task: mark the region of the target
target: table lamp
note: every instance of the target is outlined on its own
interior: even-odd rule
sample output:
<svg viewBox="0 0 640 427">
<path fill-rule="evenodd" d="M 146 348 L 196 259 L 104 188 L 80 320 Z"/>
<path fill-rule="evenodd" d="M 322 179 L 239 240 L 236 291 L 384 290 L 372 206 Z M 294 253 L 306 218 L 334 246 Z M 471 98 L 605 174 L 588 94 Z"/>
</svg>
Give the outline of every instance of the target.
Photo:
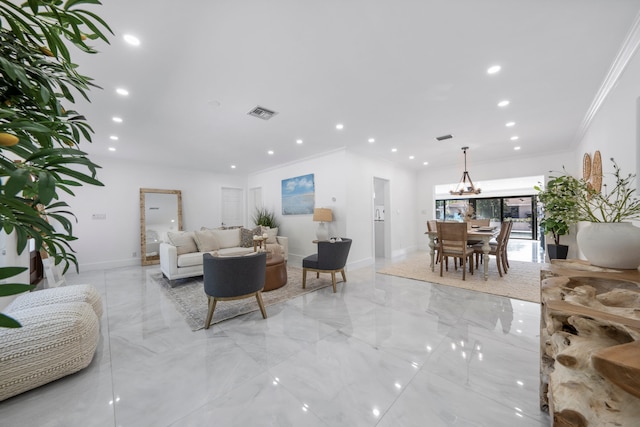
<svg viewBox="0 0 640 427">
<path fill-rule="evenodd" d="M 332 213 L 331 209 L 327 208 L 314 208 L 313 221 L 320 223 L 317 229 L 316 234 L 317 240 L 322 241 L 328 240 L 329 236 L 328 230 L 325 226 L 325 222 L 332 222 Z"/>
</svg>

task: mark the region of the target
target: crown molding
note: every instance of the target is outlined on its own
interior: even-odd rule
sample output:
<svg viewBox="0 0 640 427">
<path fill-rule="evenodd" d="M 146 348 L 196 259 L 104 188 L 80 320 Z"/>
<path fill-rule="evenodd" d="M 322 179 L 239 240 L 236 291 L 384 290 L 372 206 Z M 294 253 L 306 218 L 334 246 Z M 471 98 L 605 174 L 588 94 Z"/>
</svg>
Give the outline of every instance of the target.
<svg viewBox="0 0 640 427">
<path fill-rule="evenodd" d="M 587 112 L 580 125 L 575 139 L 575 143 L 579 143 L 585 135 L 592 122 L 608 96 L 611 93 L 625 69 L 633 57 L 640 45 L 640 12 L 635 18 L 633 23 L 607 74 L 593 100 Z"/>
</svg>

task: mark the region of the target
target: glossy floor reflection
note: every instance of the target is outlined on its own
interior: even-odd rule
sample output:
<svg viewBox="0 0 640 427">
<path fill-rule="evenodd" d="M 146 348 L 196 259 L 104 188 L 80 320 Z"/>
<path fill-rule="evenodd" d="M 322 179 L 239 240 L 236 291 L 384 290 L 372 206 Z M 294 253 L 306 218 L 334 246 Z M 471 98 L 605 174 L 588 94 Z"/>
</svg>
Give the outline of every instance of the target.
<svg viewBox="0 0 640 427">
<path fill-rule="evenodd" d="M 125 268 L 67 276 L 67 283 L 93 283 L 103 295 L 102 339 L 93 362 L 86 370 L 0 403 L 0 424 L 4 426 L 204 426 L 547 426 L 549 417 L 538 409 L 539 311 L 537 304 L 374 273 L 374 266 L 347 272 L 348 283 L 338 285 L 338 294 L 333 294 L 330 287 L 269 308 L 267 321 L 257 312 L 217 324 L 210 329 L 193 332 L 149 276 L 158 266 Z"/>
</svg>

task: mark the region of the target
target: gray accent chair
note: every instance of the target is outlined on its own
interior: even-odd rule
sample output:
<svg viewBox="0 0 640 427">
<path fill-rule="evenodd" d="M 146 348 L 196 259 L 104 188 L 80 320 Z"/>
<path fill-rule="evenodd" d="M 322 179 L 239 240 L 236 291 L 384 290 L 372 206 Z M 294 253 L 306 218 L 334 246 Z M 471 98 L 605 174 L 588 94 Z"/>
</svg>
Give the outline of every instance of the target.
<svg viewBox="0 0 640 427">
<path fill-rule="evenodd" d="M 342 238 L 342 241 L 318 241 L 318 253 L 308 256 L 303 259 L 303 282 L 302 284 L 303 290 L 306 286 L 306 279 L 307 271 L 315 271 L 318 278 L 320 273 L 330 273 L 332 277 L 333 292 L 336 293 L 336 272 L 340 272 L 345 283 L 346 277 L 344 270 L 352 241 L 352 239 Z"/>
<path fill-rule="evenodd" d="M 215 257 L 208 253 L 203 254 L 203 272 L 204 290 L 208 298 L 208 314 L 203 328 L 208 329 L 210 325 L 217 302 L 220 301 L 240 299 L 255 296 L 261 311 L 263 318 L 267 317 L 261 293 L 265 283 L 266 261 L 266 251 L 254 255 L 227 257 Z"/>
</svg>

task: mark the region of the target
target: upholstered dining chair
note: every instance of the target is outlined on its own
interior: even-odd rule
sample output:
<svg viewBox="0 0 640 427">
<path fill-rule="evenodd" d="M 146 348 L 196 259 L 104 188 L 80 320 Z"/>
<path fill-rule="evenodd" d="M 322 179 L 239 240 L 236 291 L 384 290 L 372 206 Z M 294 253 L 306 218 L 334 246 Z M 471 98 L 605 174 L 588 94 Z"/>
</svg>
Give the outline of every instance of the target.
<svg viewBox="0 0 640 427">
<path fill-rule="evenodd" d="M 319 273 L 330 273 L 332 278 L 333 292 L 336 293 L 336 272 L 341 273 L 343 282 L 347 281 L 344 269 L 348 256 L 352 240 L 347 238 L 341 238 L 341 240 L 330 241 L 318 241 L 318 253 L 303 258 L 303 271 L 302 288 L 306 288 L 306 276 L 308 271 L 312 271 L 316 272 L 316 277 L 319 277 Z"/>
<path fill-rule="evenodd" d="M 507 247 L 510 234 L 513 223 L 512 221 L 503 221 L 501 225 L 500 232 L 496 238 L 496 242 L 490 242 L 490 255 L 494 255 L 496 259 L 496 263 L 499 274 L 502 278 L 503 272 L 506 274 L 509 266 L 507 256 Z M 473 246 L 477 265 L 481 262 L 483 253 L 482 244 L 480 243 Z"/>
<path fill-rule="evenodd" d="M 255 296 L 261 311 L 263 318 L 267 317 L 261 293 L 265 283 L 266 263 L 266 252 L 261 252 L 251 255 L 227 257 L 215 257 L 208 253 L 203 254 L 203 272 L 204 290 L 208 298 L 208 312 L 204 327 L 208 329 L 210 325 L 217 302 L 251 297 Z"/>
<path fill-rule="evenodd" d="M 474 249 L 467 244 L 467 224 L 462 222 L 437 222 L 437 228 L 440 262 L 440 276 L 443 276 L 443 269 L 444 259 L 450 257 L 459 258 L 463 274 L 463 280 L 466 280 L 466 266 L 468 261 L 470 274 L 473 274 L 473 259 Z"/>
</svg>

